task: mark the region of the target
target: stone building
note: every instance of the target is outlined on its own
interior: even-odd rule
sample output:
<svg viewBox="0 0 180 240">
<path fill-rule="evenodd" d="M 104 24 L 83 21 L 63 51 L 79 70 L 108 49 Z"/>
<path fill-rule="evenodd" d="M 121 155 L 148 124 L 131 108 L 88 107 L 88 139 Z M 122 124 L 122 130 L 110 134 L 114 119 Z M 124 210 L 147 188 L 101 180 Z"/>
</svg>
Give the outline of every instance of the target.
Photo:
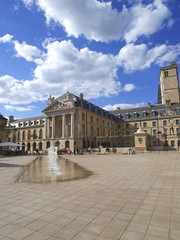
<svg viewBox="0 0 180 240">
<path fill-rule="evenodd" d="M 0 143 L 5 142 L 6 142 L 8 141 L 8 137 L 10 132 L 8 127 L 6 126 L 7 124 L 7 120 L 1 113 L 0 115 Z M 1 151 L 1 146 L 0 149 Z"/>
<path fill-rule="evenodd" d="M 118 109 L 114 111 L 107 111 L 87 101 L 83 98 L 83 94 L 76 96 L 69 92 L 57 98 L 49 96 L 46 108 L 42 111 L 44 115 L 34 117 L 15 120 L 10 117 L 9 122 L 11 132 L 10 136 L 13 142 L 19 143 L 24 145 L 22 151 L 33 152 L 37 147 L 40 152 L 45 152 L 51 146 L 56 146 L 60 149 L 62 148 L 79 149 L 91 147 L 97 147 L 101 144 L 105 145 L 120 147 L 135 147 L 135 139 L 134 135 L 138 129 L 142 129 L 146 136 L 147 150 L 154 150 L 158 148 L 165 149 L 180 149 L 180 112 L 179 89 L 179 84 L 177 68 L 177 63 L 172 63 L 167 67 L 161 68 L 160 75 L 160 80 L 161 86 L 158 87 L 158 103 L 154 105 L 148 104 L 147 106 L 129 109 Z"/>
</svg>

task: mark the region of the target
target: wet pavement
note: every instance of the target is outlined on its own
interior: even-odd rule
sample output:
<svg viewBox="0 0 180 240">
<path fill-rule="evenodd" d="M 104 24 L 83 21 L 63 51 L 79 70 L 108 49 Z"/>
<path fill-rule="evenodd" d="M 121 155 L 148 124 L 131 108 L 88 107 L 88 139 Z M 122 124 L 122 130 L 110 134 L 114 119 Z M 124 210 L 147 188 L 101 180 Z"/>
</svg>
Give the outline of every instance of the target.
<svg viewBox="0 0 180 240">
<path fill-rule="evenodd" d="M 115 239 L 124 240 L 180 240 L 180 152 L 175 152 L 167 153 L 159 152 L 130 155 L 113 154 L 105 155 L 82 155 L 76 156 L 72 155 L 63 157 L 77 164 L 84 169 L 94 173 L 90 176 L 76 180 L 44 183 L 34 183 L 30 182 L 22 183 L 16 183 L 15 181 L 22 170 L 22 166 L 27 165 L 34 160 L 37 156 L 23 156 L 0 159 L 0 239 L 5 240 L 19 240 L 23 239 L 30 240 L 94 240 L 111 240 Z"/>
<path fill-rule="evenodd" d="M 31 163 L 26 167 L 24 167 L 24 170 L 22 174 L 16 181 L 17 182 L 23 182 L 42 183 L 64 181 L 79 179 L 89 177 L 92 173 L 92 172 L 86 170 L 82 167 L 75 163 L 69 160 L 58 157 L 57 159 L 56 170 L 57 174 L 52 171 L 52 166 L 51 166 L 47 156 L 39 156 Z"/>
</svg>

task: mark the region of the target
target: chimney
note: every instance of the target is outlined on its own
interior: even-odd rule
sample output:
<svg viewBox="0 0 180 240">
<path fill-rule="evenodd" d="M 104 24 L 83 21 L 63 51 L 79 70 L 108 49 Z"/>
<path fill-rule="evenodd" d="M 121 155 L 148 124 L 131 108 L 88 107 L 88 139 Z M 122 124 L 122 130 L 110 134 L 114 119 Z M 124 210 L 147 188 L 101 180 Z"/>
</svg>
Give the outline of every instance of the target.
<svg viewBox="0 0 180 240">
<path fill-rule="evenodd" d="M 83 93 L 80 93 L 80 99 L 83 100 Z"/>
</svg>

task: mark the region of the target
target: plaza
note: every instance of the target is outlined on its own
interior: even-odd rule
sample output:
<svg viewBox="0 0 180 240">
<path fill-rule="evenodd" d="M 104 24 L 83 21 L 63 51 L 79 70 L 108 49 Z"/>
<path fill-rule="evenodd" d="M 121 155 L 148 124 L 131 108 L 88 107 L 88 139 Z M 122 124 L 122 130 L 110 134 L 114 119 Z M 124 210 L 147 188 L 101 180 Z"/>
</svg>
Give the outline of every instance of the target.
<svg viewBox="0 0 180 240">
<path fill-rule="evenodd" d="M 103 155 L 90 154 L 80 155 L 62 155 L 62 157 L 76 163 L 86 169 L 94 173 L 86 178 L 75 180 L 45 183 L 17 183 L 15 182 L 22 170 L 22 166 L 27 165 L 35 159 L 36 155 L 5 157 L 0 158 L 0 239 L 5 240 L 13 239 L 18 240 L 24 239 L 29 240 L 68 240 L 72 239 L 77 240 L 111 240 L 115 239 L 126 240 L 180 240 L 180 234 L 180 152 L 162 152 L 158 152 L 138 153 L 131 155 L 117 153 L 116 155 L 112 153 Z"/>
</svg>

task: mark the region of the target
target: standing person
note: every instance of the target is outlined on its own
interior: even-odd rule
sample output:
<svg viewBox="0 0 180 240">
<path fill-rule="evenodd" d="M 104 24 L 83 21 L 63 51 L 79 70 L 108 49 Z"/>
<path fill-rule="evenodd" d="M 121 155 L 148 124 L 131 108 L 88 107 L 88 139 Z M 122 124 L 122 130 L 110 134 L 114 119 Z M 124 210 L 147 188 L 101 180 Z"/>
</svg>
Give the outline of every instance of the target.
<svg viewBox="0 0 180 240">
<path fill-rule="evenodd" d="M 116 148 L 115 146 L 113 149 L 114 154 L 116 154 L 117 149 Z"/>
<path fill-rule="evenodd" d="M 38 154 L 38 148 L 36 148 L 36 154 Z"/>
</svg>

